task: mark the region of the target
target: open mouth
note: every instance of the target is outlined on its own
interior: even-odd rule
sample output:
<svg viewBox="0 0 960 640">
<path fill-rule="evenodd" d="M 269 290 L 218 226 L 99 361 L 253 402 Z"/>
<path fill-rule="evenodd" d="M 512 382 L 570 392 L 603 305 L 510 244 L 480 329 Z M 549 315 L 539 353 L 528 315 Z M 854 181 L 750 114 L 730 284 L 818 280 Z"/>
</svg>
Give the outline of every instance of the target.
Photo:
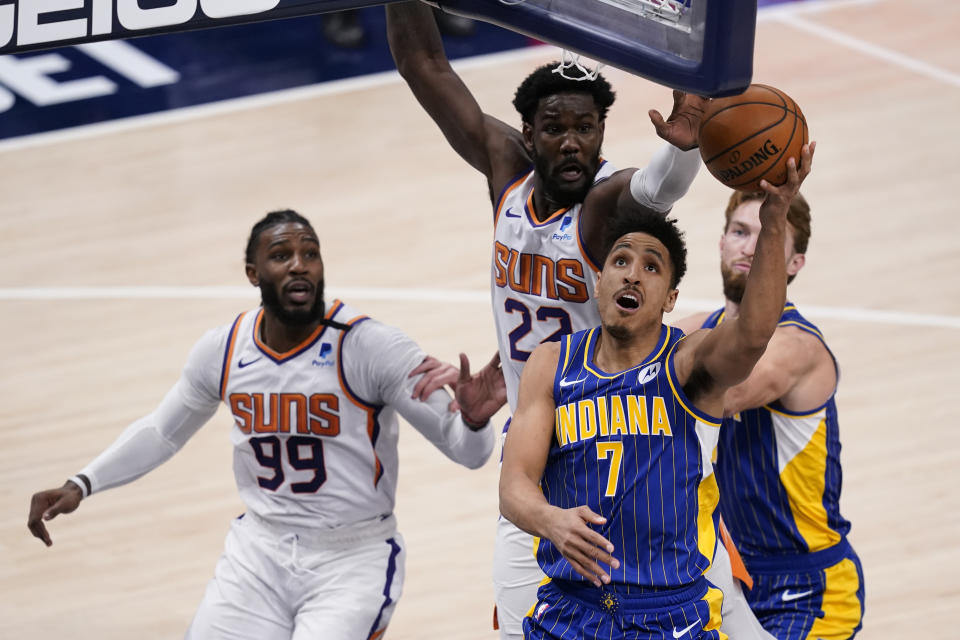
<svg viewBox="0 0 960 640">
<path fill-rule="evenodd" d="M 299 304 L 309 303 L 313 289 L 313 288 L 308 282 L 302 281 L 295 281 L 285 287 L 285 292 L 290 301 Z"/>
<path fill-rule="evenodd" d="M 615 300 L 617 306 L 624 310 L 631 311 L 637 310 L 640 306 L 640 299 L 637 294 L 630 292 L 624 292 L 617 296 Z"/>
<path fill-rule="evenodd" d="M 572 182 L 579 180 L 584 174 L 583 168 L 579 164 L 573 163 L 561 166 L 560 171 L 560 175 L 565 181 Z"/>
</svg>

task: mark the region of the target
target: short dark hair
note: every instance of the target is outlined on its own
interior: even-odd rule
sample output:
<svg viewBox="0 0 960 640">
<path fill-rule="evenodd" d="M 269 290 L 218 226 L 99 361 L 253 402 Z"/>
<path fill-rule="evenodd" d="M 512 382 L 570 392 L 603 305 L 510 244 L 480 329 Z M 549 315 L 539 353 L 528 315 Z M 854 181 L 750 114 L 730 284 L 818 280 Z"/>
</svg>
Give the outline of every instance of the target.
<svg viewBox="0 0 960 640">
<path fill-rule="evenodd" d="M 266 229 L 283 224 L 292 223 L 297 223 L 307 227 L 313 230 L 313 227 L 307 219 L 295 211 L 290 209 L 283 209 L 270 212 L 255 224 L 252 229 L 246 248 L 245 255 L 245 261 L 249 264 L 253 263 L 257 244 L 261 235 Z"/>
<path fill-rule="evenodd" d="M 615 94 L 607 80 L 601 74 L 592 80 L 573 80 L 566 78 L 555 72 L 560 63 L 556 61 L 544 65 L 538 68 L 525 78 L 516 90 L 513 104 L 525 123 L 532 124 L 541 99 L 550 96 L 562 93 L 581 93 L 591 95 L 598 110 L 600 122 L 604 120 L 610 107 L 615 100 Z M 585 73 L 574 66 L 563 72 L 569 77 L 585 77 Z"/>
<path fill-rule="evenodd" d="M 676 219 L 667 217 L 663 214 L 653 211 L 632 211 L 618 213 L 608 224 L 605 231 L 605 240 L 603 256 L 604 264 L 617 240 L 630 233 L 644 233 L 658 239 L 668 250 L 672 265 L 671 288 L 676 289 L 686 270 L 686 258 L 687 252 L 683 233 L 676 224 Z"/>
</svg>

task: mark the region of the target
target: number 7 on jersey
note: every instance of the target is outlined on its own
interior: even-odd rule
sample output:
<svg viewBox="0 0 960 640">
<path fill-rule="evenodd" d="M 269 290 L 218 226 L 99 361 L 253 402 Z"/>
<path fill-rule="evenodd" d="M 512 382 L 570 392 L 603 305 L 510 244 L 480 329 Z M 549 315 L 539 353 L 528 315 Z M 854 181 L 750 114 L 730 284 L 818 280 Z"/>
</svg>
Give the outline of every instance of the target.
<svg viewBox="0 0 960 640">
<path fill-rule="evenodd" d="M 607 497 L 612 497 L 616 495 L 616 490 L 619 483 L 623 445 L 621 441 L 608 441 L 596 443 L 598 461 L 609 457 L 611 460 L 605 495 Z"/>
</svg>

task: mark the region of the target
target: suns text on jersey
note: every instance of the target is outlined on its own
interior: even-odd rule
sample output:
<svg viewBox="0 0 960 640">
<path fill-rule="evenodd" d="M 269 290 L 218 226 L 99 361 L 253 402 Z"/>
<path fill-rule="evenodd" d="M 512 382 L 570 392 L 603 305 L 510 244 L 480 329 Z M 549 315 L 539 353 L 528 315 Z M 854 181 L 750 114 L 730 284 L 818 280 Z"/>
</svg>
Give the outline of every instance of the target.
<svg viewBox="0 0 960 640">
<path fill-rule="evenodd" d="M 495 245 L 494 273 L 496 285 L 502 288 L 509 286 L 515 292 L 551 299 L 582 303 L 587 302 L 589 297 L 583 264 L 578 259 L 564 258 L 555 261 L 549 257 L 537 254 L 522 253 L 497 241 Z"/>
<path fill-rule="evenodd" d="M 612 395 L 576 401 L 557 407 L 556 412 L 556 440 L 562 446 L 598 437 L 621 435 L 633 435 L 673 437 L 672 428 L 664 398 L 660 396 L 626 395 Z"/>
<path fill-rule="evenodd" d="M 313 394 L 308 397 L 299 393 L 232 393 L 229 397 L 229 404 L 237 426 L 244 433 L 291 433 L 336 436 L 340 433 L 339 398 L 331 394 Z"/>
</svg>

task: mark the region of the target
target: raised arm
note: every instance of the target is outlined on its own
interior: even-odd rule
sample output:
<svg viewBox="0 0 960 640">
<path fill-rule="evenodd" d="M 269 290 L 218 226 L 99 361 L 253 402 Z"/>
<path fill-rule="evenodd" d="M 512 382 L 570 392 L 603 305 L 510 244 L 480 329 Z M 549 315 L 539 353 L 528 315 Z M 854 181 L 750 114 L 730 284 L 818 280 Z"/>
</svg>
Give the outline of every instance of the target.
<svg viewBox="0 0 960 640">
<path fill-rule="evenodd" d="M 386 7 L 388 42 L 398 70 L 413 92 L 418 101 L 437 124 L 454 150 L 472 166 L 485 175 L 497 191 L 503 182 L 523 169 L 529 162 L 519 131 L 496 119 L 484 114 L 472 94 L 452 68 L 445 53 L 439 31 L 430 8 L 417 0 L 392 3 Z"/>
<path fill-rule="evenodd" d="M 682 385 L 693 379 L 701 385 L 692 399 L 699 407 L 698 394 L 706 402 L 711 402 L 731 387 L 746 379 L 765 351 L 779 321 L 785 300 L 787 279 L 784 249 L 787 238 L 786 216 L 790 202 L 797 193 L 803 180 L 810 172 L 815 143 L 803 147 L 799 166 L 792 157 L 788 162 L 788 178 L 783 186 L 774 186 L 764 181 L 760 183 L 766 194 L 760 209 L 761 228 L 738 316 L 732 318 L 710 331 L 698 332 L 680 344 L 676 358 L 676 370 Z M 712 412 L 715 407 L 700 407 Z"/>
<path fill-rule="evenodd" d="M 614 546 L 588 525 L 601 525 L 607 520 L 585 506 L 563 510 L 548 503 L 539 487 L 554 431 L 556 407 L 553 392 L 553 382 L 559 358 L 559 342 L 548 342 L 537 347 L 531 355 L 522 372 L 517 410 L 514 414 L 505 444 L 500 480 L 500 511 L 506 518 L 528 533 L 551 540 L 578 573 L 598 586 L 611 580 L 597 561 L 619 568 L 619 562 L 611 556 Z"/>
<path fill-rule="evenodd" d="M 699 170 L 701 159 L 697 148 L 699 124 L 707 99 L 694 95 L 674 90 L 672 110 L 666 121 L 657 110 L 650 110 L 649 115 L 658 135 L 668 143 L 656 152 L 646 167 L 639 169 L 632 168 L 619 171 L 590 191 L 584 206 L 581 233 L 587 250 L 597 265 L 601 264 L 606 220 L 615 212 L 639 208 L 666 213 L 689 189 Z"/>
</svg>

